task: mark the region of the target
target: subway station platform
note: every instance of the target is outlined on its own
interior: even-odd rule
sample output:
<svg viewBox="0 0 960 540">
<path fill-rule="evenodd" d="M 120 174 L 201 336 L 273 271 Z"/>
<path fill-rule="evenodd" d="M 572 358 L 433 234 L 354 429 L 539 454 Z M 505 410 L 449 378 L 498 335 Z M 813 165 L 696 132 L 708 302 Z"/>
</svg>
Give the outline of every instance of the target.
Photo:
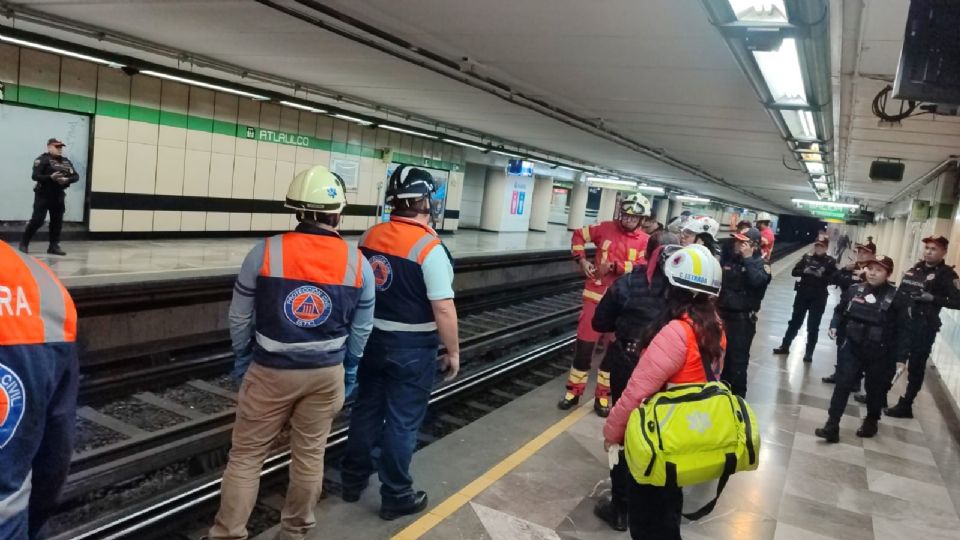
<svg viewBox="0 0 960 540">
<path fill-rule="evenodd" d="M 683 524 L 683 537 L 688 540 L 780 540 L 955 539 L 960 528 L 960 451 L 954 417 L 943 412 L 952 406 L 938 375 L 931 369 L 911 420 L 882 418 L 880 432 L 875 439 L 859 439 L 854 434 L 866 409 L 851 400 L 842 422 L 841 444 L 829 445 L 814 437 L 813 430 L 823 424 L 833 386 L 819 380 L 833 370 L 836 345 L 826 337 L 825 322 L 812 365 L 802 363 L 805 338 L 802 331 L 788 357 L 773 356 L 770 351 L 778 345 L 791 311 L 793 289 L 789 269 L 800 255 L 799 251 L 774 265 L 775 277 L 766 296 L 752 353 L 748 399 L 759 418 L 763 440 L 759 471 L 734 475 L 714 512 L 699 522 Z M 318 526 L 307 538 L 337 538 L 341 540 L 380 538 L 410 539 L 571 540 L 627 539 L 629 534 L 612 531 L 591 513 L 595 502 L 609 491 L 606 453 L 602 450 L 601 419 L 595 416 L 589 403 L 567 414 L 554 407 L 565 382 L 561 376 L 416 453 L 413 468 L 417 488 L 429 492 L 430 506 L 425 514 L 387 523 L 375 517 L 380 500 L 375 476 L 358 504 L 346 504 L 334 495 L 318 504 Z M 934 357 L 952 354 L 949 338 L 938 341 Z M 954 322 L 947 322 L 944 336 L 960 335 Z M 906 381 L 900 380 L 889 395 L 895 401 Z M 259 536 L 257 540 L 273 539 L 275 528 Z M 827 312 L 836 304 L 837 294 L 833 292 Z"/>
<path fill-rule="evenodd" d="M 62 257 L 47 254 L 45 242 L 35 242 L 30 253 L 48 264 L 68 288 L 164 281 L 190 278 L 211 277 L 236 274 L 245 255 L 259 238 L 238 238 L 155 240 L 122 240 L 63 242 L 63 248 L 68 254 Z M 565 226 L 552 224 L 546 232 L 513 232 L 499 233 L 468 229 L 458 230 L 455 234 L 442 236 L 443 241 L 455 258 L 478 257 L 508 254 L 516 255 L 570 249 L 570 235 Z M 345 238 L 354 246 L 360 235 L 350 235 Z"/>
</svg>

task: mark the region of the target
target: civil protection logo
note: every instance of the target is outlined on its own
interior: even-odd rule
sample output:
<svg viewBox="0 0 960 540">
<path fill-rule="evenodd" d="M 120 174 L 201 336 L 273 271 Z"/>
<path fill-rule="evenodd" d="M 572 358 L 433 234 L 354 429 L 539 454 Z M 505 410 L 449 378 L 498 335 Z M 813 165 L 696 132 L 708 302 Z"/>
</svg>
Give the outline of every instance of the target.
<svg viewBox="0 0 960 540">
<path fill-rule="evenodd" d="M 24 413 L 26 396 L 24 387 L 18 375 L 4 365 L 0 363 L 0 450 L 13 438 Z"/>
<path fill-rule="evenodd" d="M 392 268 L 389 261 L 385 256 L 379 255 L 375 255 L 369 259 L 375 278 L 376 289 L 379 291 L 384 291 L 388 289 L 392 283 Z"/>
<path fill-rule="evenodd" d="M 316 286 L 301 286 L 291 292 L 286 298 L 284 304 L 284 312 L 288 320 L 295 325 L 302 328 L 313 328 L 322 324 L 328 319 L 332 311 L 332 301 L 326 292 Z"/>
</svg>

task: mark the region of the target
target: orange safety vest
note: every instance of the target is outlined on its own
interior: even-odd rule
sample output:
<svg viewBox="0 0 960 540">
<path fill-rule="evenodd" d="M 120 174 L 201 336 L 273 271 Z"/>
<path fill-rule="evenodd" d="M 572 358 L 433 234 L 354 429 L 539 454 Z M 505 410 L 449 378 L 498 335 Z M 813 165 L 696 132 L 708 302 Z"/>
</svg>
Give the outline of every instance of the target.
<svg viewBox="0 0 960 540">
<path fill-rule="evenodd" d="M 669 385 L 700 383 L 716 379 L 719 379 L 719 371 L 715 373 L 715 377 L 710 377 L 705 373 L 702 358 L 697 341 L 697 337 L 691 319 L 685 314 L 680 320 L 685 331 L 687 347 L 686 358 L 682 368 L 667 381 Z M 725 333 L 721 333 L 721 346 L 725 351 L 726 345 L 726 338 Z"/>
</svg>

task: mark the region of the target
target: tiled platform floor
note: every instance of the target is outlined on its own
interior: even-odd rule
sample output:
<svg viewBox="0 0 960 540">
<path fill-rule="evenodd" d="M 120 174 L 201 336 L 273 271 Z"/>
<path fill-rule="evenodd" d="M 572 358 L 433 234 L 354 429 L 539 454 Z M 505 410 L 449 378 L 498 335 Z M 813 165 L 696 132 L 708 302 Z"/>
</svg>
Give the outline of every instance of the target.
<svg viewBox="0 0 960 540">
<path fill-rule="evenodd" d="M 747 540 L 891 539 L 932 540 L 960 538 L 960 449 L 926 388 L 917 403 L 917 420 L 882 419 L 879 437 L 865 441 L 853 435 L 865 410 L 852 402 L 842 423 L 842 443 L 830 446 L 813 437 L 813 430 L 824 422 L 832 387 L 819 381 L 832 370 L 836 347 L 826 336 L 825 325 L 813 365 L 802 364 L 803 336 L 797 339 L 790 357 L 774 357 L 769 350 L 780 342 L 794 297 L 789 274 L 780 272 L 768 292 L 753 350 L 748 398 L 759 418 L 763 439 L 760 469 L 755 472 L 735 475 L 715 511 L 703 521 L 683 525 L 684 539 Z M 378 498 L 372 485 L 359 504 L 348 505 L 333 496 L 318 506 L 318 526 L 308 538 L 389 538 L 528 540 L 628 539 L 628 533 L 615 533 L 591 514 L 594 503 L 610 487 L 600 433 L 602 421 L 589 412 L 534 453 L 475 493 L 459 492 L 475 479 L 487 477 L 516 460 L 508 457 L 563 416 L 553 405 L 563 386 L 560 378 L 416 454 L 414 461 L 416 483 L 431 494 L 430 513 L 386 524 L 375 517 Z M 776 266 L 779 270 L 792 264 L 792 256 Z M 891 401 L 902 388 L 903 380 L 891 391 Z M 259 538 L 271 538 L 272 531 Z"/>
<path fill-rule="evenodd" d="M 202 277 L 236 273 L 245 255 L 258 239 L 246 238 L 116 241 L 95 241 L 63 242 L 63 249 L 69 253 L 64 257 L 48 255 L 42 242 L 35 244 L 32 254 L 48 264 L 68 287 Z M 551 225 L 547 232 L 496 233 L 467 229 L 443 237 L 444 242 L 455 257 L 481 256 L 490 254 L 519 253 L 569 248 L 570 234 L 562 225 Z M 355 244 L 360 236 L 348 236 L 347 240 Z"/>
</svg>

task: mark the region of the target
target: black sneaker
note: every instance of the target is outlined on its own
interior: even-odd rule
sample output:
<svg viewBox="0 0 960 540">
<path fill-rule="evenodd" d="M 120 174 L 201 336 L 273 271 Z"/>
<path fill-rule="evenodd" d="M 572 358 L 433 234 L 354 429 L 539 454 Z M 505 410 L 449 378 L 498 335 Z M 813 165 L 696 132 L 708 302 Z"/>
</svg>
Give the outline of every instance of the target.
<svg viewBox="0 0 960 540">
<path fill-rule="evenodd" d="M 857 402 L 863 404 L 867 403 L 867 397 L 866 393 L 861 392 L 857 392 L 859 393 L 854 394 L 853 399 Z"/>
<path fill-rule="evenodd" d="M 609 525 L 613 530 L 620 531 L 626 531 L 629 525 L 627 512 L 619 511 L 611 500 L 603 499 L 605 500 L 598 501 L 593 510 L 595 515 Z"/>
<path fill-rule="evenodd" d="M 48 248 L 47 253 L 50 254 L 62 256 L 64 256 L 67 254 L 60 247 L 59 245 L 52 245 Z"/>
<path fill-rule="evenodd" d="M 789 354 L 789 347 L 779 346 L 781 347 L 774 348 L 773 350 L 773 354 L 780 355 L 785 355 Z"/>
<path fill-rule="evenodd" d="M 834 373 L 830 375 L 821 379 L 823 383 L 834 384 L 836 383 L 836 373 Z"/>
<path fill-rule="evenodd" d="M 29 244 L 25 242 L 20 242 L 18 248 L 22 253 L 27 254 L 29 253 Z"/>
<path fill-rule="evenodd" d="M 813 360 L 812 355 L 808 354 L 804 356 L 802 360 L 805 363 L 812 363 Z"/>
<path fill-rule="evenodd" d="M 379 517 L 384 520 L 390 521 L 404 516 L 418 513 L 423 511 L 428 506 L 428 495 L 423 491 L 417 491 L 412 497 L 409 502 L 401 506 L 381 506 L 379 513 Z"/>
<path fill-rule="evenodd" d="M 577 405 L 580 400 L 580 396 L 573 395 L 569 393 L 567 393 L 562 400 L 558 403 L 557 407 L 562 410 L 568 410 Z"/>
<path fill-rule="evenodd" d="M 906 401 L 901 397 L 896 405 L 893 407 L 885 409 L 884 412 L 887 416 L 897 418 L 913 418 L 912 409 L 912 405 Z"/>
<path fill-rule="evenodd" d="M 817 428 L 815 431 L 815 435 L 825 440 L 829 443 L 839 443 L 839 425 L 829 421 L 821 428 Z"/>
</svg>

